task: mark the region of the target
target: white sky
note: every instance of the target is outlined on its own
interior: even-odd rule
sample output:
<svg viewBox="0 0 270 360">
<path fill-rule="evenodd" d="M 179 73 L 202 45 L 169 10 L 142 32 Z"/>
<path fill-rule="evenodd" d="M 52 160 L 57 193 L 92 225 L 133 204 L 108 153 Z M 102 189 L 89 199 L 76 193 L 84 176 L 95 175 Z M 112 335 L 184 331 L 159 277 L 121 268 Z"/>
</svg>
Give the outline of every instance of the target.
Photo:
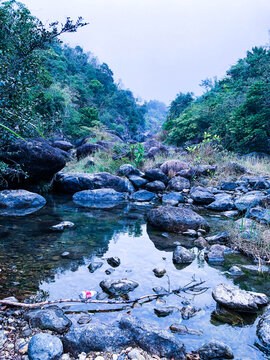
<svg viewBox="0 0 270 360">
<path fill-rule="evenodd" d="M 62 36 L 62 40 L 72 46 L 79 45 L 99 58 L 101 62 L 106 62 L 114 72 L 116 81 L 121 79 L 125 86 L 133 91 L 135 95 L 145 99 L 157 99 L 169 103 L 179 91 L 185 92 L 192 91 L 198 95 L 203 91 L 198 84 L 207 77 L 223 76 L 226 70 L 255 45 L 264 45 L 269 42 L 270 16 L 270 0 L 45 0 L 21 0 L 32 12 L 44 22 L 50 22 L 54 20 L 63 20 L 68 16 L 74 18 L 81 16 L 90 24 L 76 33 Z"/>
</svg>

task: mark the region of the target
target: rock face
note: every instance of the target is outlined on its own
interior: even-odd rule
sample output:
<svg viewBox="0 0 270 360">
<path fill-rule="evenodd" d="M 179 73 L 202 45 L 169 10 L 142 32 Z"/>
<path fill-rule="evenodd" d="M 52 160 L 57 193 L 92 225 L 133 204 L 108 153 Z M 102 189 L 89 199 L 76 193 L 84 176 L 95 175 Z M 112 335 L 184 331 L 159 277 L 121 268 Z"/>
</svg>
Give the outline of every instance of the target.
<svg viewBox="0 0 270 360">
<path fill-rule="evenodd" d="M 154 193 L 146 190 L 140 190 L 132 194 L 131 198 L 133 201 L 140 202 L 147 202 L 152 200 L 157 197 L 156 196 Z"/>
<path fill-rule="evenodd" d="M 53 175 L 65 167 L 66 161 L 62 151 L 60 149 L 52 147 L 48 142 L 44 140 L 38 141 L 17 141 L 9 145 L 0 155 L 1 160 L 8 164 L 19 164 L 23 171 L 27 172 L 28 178 L 24 181 L 34 183 L 42 180 L 49 181 L 53 176 Z"/>
<path fill-rule="evenodd" d="M 30 360 L 58 360 L 62 354 L 63 352 L 63 345 L 61 341 L 58 337 L 45 333 L 41 333 L 34 335 L 31 339 L 29 343 L 28 350 L 28 356 Z"/>
<path fill-rule="evenodd" d="M 60 334 L 64 333 L 71 325 L 71 321 L 64 315 L 63 311 L 59 308 L 48 308 L 40 310 L 35 310 L 25 314 L 25 319 L 28 320 L 31 327 L 38 328 L 42 330 L 49 330 L 57 332 Z"/>
<path fill-rule="evenodd" d="M 93 154 L 98 151 L 104 151 L 106 150 L 105 147 L 101 146 L 102 145 L 96 144 L 87 143 L 77 148 L 76 155 L 78 160 Z"/>
<path fill-rule="evenodd" d="M 35 212 L 42 208 L 46 204 L 46 200 L 41 195 L 24 190 L 4 190 L 0 192 L 0 215 L 5 216 L 24 216 Z"/>
<path fill-rule="evenodd" d="M 189 180 L 183 177 L 179 176 L 175 176 L 169 181 L 168 186 L 168 190 L 175 191 L 183 191 L 181 190 L 186 189 L 190 188 L 190 184 Z"/>
<path fill-rule="evenodd" d="M 209 230 L 209 226 L 206 220 L 202 217 L 190 209 L 168 206 L 161 206 L 150 210 L 148 214 L 148 220 L 149 224 L 162 230 L 172 232 L 184 232 L 190 229 L 198 230 L 200 227 L 208 231 Z"/>
<path fill-rule="evenodd" d="M 99 351 L 113 352 L 121 350 L 129 346 L 137 346 L 146 351 L 159 357 L 174 358 L 181 360 L 185 360 L 185 348 L 183 344 L 167 331 L 161 331 L 130 316 L 123 316 L 120 320 L 113 323 L 109 326 L 104 324 L 95 324 L 91 323 L 80 327 L 72 327 L 71 329 L 63 339 L 65 351 L 70 352 L 76 355 L 82 352 Z"/>
<path fill-rule="evenodd" d="M 222 211 L 231 210 L 235 208 L 233 201 L 231 196 L 225 193 L 220 193 L 222 194 L 217 194 L 215 195 L 215 199 L 211 204 L 207 206 L 207 208 L 216 211 Z"/>
<path fill-rule="evenodd" d="M 132 280 L 124 279 L 120 279 L 122 280 L 104 280 L 100 282 L 100 286 L 102 290 L 109 294 L 114 296 L 125 295 L 132 291 L 140 285 L 136 282 Z"/>
<path fill-rule="evenodd" d="M 201 187 L 192 187 L 190 191 L 190 195 L 191 197 L 196 203 L 201 204 L 205 204 L 207 205 L 211 203 L 215 200 L 215 196 L 209 191 L 205 188 Z"/>
<path fill-rule="evenodd" d="M 257 335 L 265 347 L 270 348 L 270 310 L 269 306 L 266 312 L 265 312 L 259 321 L 259 322 L 257 326 Z"/>
<path fill-rule="evenodd" d="M 250 208 L 254 207 L 262 202 L 262 201 L 265 197 L 266 196 L 262 193 L 258 191 L 254 191 L 241 196 L 235 200 L 235 205 L 237 209 L 241 211 L 245 211 Z"/>
<path fill-rule="evenodd" d="M 132 184 L 126 179 L 110 174 L 106 172 L 94 174 L 78 173 L 60 173 L 56 174 L 54 181 L 54 187 L 58 192 L 73 193 L 78 192 L 84 190 L 93 190 L 97 189 L 108 188 L 113 189 L 118 192 L 126 192 L 130 193 L 134 191 Z"/>
<path fill-rule="evenodd" d="M 249 312 L 256 312 L 260 306 L 264 306 L 268 304 L 269 300 L 265 294 L 252 292 L 239 289 L 233 286 L 225 284 L 219 284 L 214 290 L 212 294 L 213 297 L 216 302 L 225 307 L 232 309 L 236 311 Z"/>
<path fill-rule="evenodd" d="M 127 193 L 123 193 L 117 192 L 113 189 L 97 189 L 95 190 L 86 190 L 78 192 L 73 195 L 73 201 L 77 204 L 85 207 L 94 208 L 109 209 L 122 204 L 127 200 Z"/>
<path fill-rule="evenodd" d="M 195 258 L 195 254 L 185 248 L 181 246 L 177 246 L 173 253 L 173 262 L 180 265 L 183 264 L 190 264 Z"/>
<path fill-rule="evenodd" d="M 201 359 L 205 360 L 216 359 L 233 359 L 234 357 L 233 353 L 230 347 L 222 342 L 216 340 L 212 340 L 207 343 L 201 346 L 197 351 L 201 358 Z"/>
</svg>

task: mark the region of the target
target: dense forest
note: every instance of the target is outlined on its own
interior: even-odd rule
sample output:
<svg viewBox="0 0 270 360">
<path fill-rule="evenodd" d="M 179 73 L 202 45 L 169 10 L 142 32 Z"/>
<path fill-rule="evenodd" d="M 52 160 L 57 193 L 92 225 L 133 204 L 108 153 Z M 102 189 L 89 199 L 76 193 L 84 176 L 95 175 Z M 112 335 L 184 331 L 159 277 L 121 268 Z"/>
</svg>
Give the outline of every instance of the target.
<svg viewBox="0 0 270 360">
<path fill-rule="evenodd" d="M 73 49 L 60 43 L 59 36 L 66 32 L 75 32 L 82 26 L 86 25 L 80 17 L 75 23 L 68 18 L 65 24 L 61 25 L 56 22 L 52 24 L 47 28 L 36 18 L 32 16 L 28 9 L 22 4 L 15 1 L 6 1 L 0 7 L 0 110 L 1 140 L 6 140 L 15 135 L 23 137 L 48 136 L 60 134 L 72 139 L 88 135 L 93 127 L 101 126 L 114 131 L 123 137 L 131 138 L 145 129 L 145 121 L 146 105 L 138 103 L 131 91 L 122 89 L 114 82 L 113 73 L 107 64 L 99 62 L 97 58 L 90 54 L 85 52 L 78 46 Z"/>
<path fill-rule="evenodd" d="M 183 94 L 181 92 L 171 104 L 166 122 L 164 125 L 165 134 L 169 143 L 180 145 L 184 144 L 188 140 L 200 141 L 206 132 L 220 137 L 221 142 L 226 149 L 243 153 L 258 151 L 270 153 L 270 50 L 262 47 L 256 47 L 247 52 L 247 56 L 229 69 L 225 77 L 221 81 L 207 79 L 201 83 L 206 91 L 202 96 L 195 98 L 192 93 Z"/>
</svg>

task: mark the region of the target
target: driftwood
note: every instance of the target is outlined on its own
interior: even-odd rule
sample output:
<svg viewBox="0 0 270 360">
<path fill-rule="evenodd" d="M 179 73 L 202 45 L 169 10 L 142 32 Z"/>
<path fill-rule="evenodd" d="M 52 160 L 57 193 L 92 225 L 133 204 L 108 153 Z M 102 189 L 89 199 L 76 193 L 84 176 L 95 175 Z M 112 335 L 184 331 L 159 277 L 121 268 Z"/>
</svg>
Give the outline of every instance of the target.
<svg viewBox="0 0 270 360">
<path fill-rule="evenodd" d="M 206 282 L 202 281 L 197 282 L 193 277 L 193 280 L 189 283 L 183 287 L 178 289 L 158 294 L 151 294 L 142 296 L 135 299 L 129 300 L 103 300 L 81 299 L 61 299 L 49 301 L 45 301 L 36 303 L 30 303 L 14 302 L 7 300 L 0 300 L 0 305 L 25 308 L 31 309 L 59 303 L 73 303 L 94 304 L 117 305 L 129 305 L 133 306 L 136 304 L 152 301 L 158 298 L 171 295 L 172 294 L 178 295 L 181 293 L 185 293 L 194 295 L 198 295 L 204 292 L 209 288 L 205 287 L 199 287 Z"/>
</svg>

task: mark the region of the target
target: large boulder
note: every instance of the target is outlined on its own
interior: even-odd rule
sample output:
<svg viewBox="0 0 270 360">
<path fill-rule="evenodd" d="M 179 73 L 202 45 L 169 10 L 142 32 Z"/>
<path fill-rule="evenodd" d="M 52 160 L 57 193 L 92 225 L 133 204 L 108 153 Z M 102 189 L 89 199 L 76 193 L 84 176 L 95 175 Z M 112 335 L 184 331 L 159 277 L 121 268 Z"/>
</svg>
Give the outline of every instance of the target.
<svg viewBox="0 0 270 360">
<path fill-rule="evenodd" d="M 18 164 L 27 175 L 27 176 L 20 179 L 23 183 L 37 183 L 41 181 L 47 181 L 51 180 L 54 174 L 63 169 L 66 163 L 66 160 L 62 150 L 52 147 L 46 140 L 35 140 L 31 141 L 17 141 L 7 146 L 0 154 L 0 160 L 11 166 Z M 16 184 L 16 179 L 8 179 L 7 180 L 11 185 Z"/>
<path fill-rule="evenodd" d="M 28 350 L 28 356 L 30 360 L 58 360 L 62 354 L 63 352 L 63 345 L 61 341 L 58 337 L 45 333 L 38 333 L 32 337 L 29 343 Z"/>
<path fill-rule="evenodd" d="M 182 342 L 167 331 L 165 330 L 159 330 L 131 316 L 122 316 L 119 321 L 116 321 L 109 325 L 100 323 L 92 323 L 78 327 L 73 326 L 63 339 L 65 351 L 77 355 L 82 352 L 87 353 L 91 351 L 114 352 L 118 352 L 129 346 L 135 347 L 137 346 L 150 353 L 160 357 L 173 358 L 181 360 L 185 360 L 185 348 Z"/>
<path fill-rule="evenodd" d="M 183 191 L 181 190 L 186 189 L 190 188 L 190 184 L 189 180 L 183 177 L 179 176 L 174 176 L 168 183 L 168 190 L 173 191 Z"/>
<path fill-rule="evenodd" d="M 212 340 L 202 345 L 197 351 L 197 352 L 202 360 L 219 359 L 233 359 L 234 357 L 232 350 L 230 347 L 222 342 L 216 340 Z"/>
<path fill-rule="evenodd" d="M 136 282 L 132 280 L 125 279 L 117 280 L 113 280 L 107 279 L 109 280 L 104 280 L 100 282 L 100 286 L 102 290 L 109 294 L 114 296 L 125 295 L 132 291 L 140 285 Z"/>
<path fill-rule="evenodd" d="M 211 203 L 215 200 L 215 196 L 207 189 L 199 186 L 197 187 L 192 187 L 190 191 L 190 195 L 191 197 L 196 203 L 201 204 L 205 204 L 207 205 Z"/>
<path fill-rule="evenodd" d="M 24 190 L 4 190 L 0 192 L 0 215 L 5 216 L 24 216 L 35 212 L 42 208 L 46 204 L 46 200 L 41 195 Z"/>
<path fill-rule="evenodd" d="M 231 210 L 235 208 L 233 200 L 231 195 L 225 193 L 215 194 L 215 200 L 208 205 L 207 206 L 208 209 L 215 211 L 224 211 Z"/>
<path fill-rule="evenodd" d="M 77 159 L 79 160 L 95 153 L 99 151 L 106 151 L 105 147 L 102 146 L 102 145 L 90 143 L 86 143 L 77 148 L 76 153 Z"/>
<path fill-rule="evenodd" d="M 175 175 L 177 173 L 182 170 L 190 167 L 191 166 L 187 163 L 181 160 L 175 159 L 171 159 L 173 160 L 169 160 L 163 163 L 160 168 L 164 173 L 166 175 L 171 177 Z"/>
<path fill-rule="evenodd" d="M 29 312 L 25 314 L 25 318 L 29 323 L 31 327 L 38 328 L 42 330 L 49 330 L 63 334 L 71 326 L 71 322 L 63 313 L 62 309 L 55 307 L 52 308 L 40 309 Z"/>
<path fill-rule="evenodd" d="M 179 207 L 165 206 L 161 206 L 150 210 L 147 217 L 149 224 L 155 227 L 159 228 L 164 231 L 173 232 L 185 232 L 189 229 L 197 230 L 201 228 L 207 231 L 209 230 L 209 226 L 206 220 L 191 209 Z"/>
<path fill-rule="evenodd" d="M 107 209 L 112 208 L 119 205 L 124 204 L 127 199 L 128 193 L 123 193 L 117 192 L 113 189 L 97 189 L 95 190 L 85 190 L 78 192 L 73 195 L 73 201 L 77 204 L 86 207 L 92 208 Z"/>
<path fill-rule="evenodd" d="M 260 306 L 264 306 L 268 304 L 269 300 L 265 294 L 248 291 L 242 290 L 238 288 L 228 284 L 221 284 L 216 287 L 212 293 L 213 298 L 218 304 L 236 311 L 245 312 L 256 312 Z"/>
<path fill-rule="evenodd" d="M 113 189 L 118 192 L 126 192 L 130 193 L 134 191 L 133 187 L 129 180 L 116 176 L 106 172 L 98 173 L 94 174 L 78 173 L 65 173 L 61 172 L 56 174 L 54 180 L 54 188 L 58 191 L 68 193 L 73 193 L 78 192 L 84 190 L 92 190 L 97 189 L 108 188 Z"/>
</svg>

